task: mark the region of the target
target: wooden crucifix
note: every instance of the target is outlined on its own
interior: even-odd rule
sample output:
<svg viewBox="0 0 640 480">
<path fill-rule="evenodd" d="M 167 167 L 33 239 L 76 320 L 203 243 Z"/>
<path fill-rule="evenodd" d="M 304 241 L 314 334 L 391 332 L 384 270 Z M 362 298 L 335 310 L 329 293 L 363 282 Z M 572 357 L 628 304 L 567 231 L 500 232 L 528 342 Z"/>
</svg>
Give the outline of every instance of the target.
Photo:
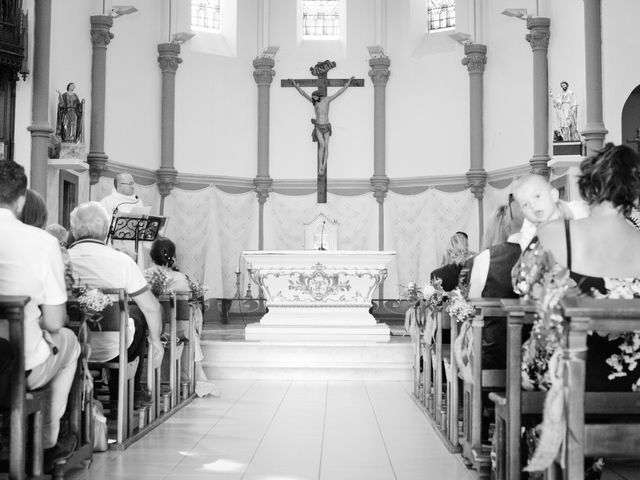
<svg viewBox="0 0 640 480">
<path fill-rule="evenodd" d="M 327 203 L 327 164 L 329 140 L 332 132 L 328 117 L 330 102 L 340 95 L 349 87 L 364 87 L 364 79 L 356 79 L 352 77 L 348 79 L 327 79 L 327 72 L 335 67 L 336 63 L 327 59 L 310 68 L 310 73 L 318 79 L 291 79 L 281 80 L 281 87 L 294 87 L 301 95 L 313 104 L 316 117 L 310 120 L 313 125 L 312 136 L 313 141 L 318 143 L 317 149 L 317 203 Z M 342 87 L 335 94 L 328 96 L 326 87 Z M 309 95 L 300 87 L 315 87 L 316 91 Z"/>
</svg>

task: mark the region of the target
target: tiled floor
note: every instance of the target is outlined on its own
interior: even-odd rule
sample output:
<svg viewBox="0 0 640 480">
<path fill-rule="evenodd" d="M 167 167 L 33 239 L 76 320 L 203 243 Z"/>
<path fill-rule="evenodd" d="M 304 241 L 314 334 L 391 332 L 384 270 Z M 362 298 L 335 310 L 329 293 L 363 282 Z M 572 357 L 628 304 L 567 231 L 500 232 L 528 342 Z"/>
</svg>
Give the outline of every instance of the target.
<svg viewBox="0 0 640 480">
<path fill-rule="evenodd" d="M 412 399 L 409 384 L 398 382 L 349 381 L 307 382 L 227 380 L 217 382 L 222 397 L 197 399 L 124 452 L 108 452 L 95 455 L 93 464 L 89 470 L 78 470 L 67 476 L 68 480 L 99 479 L 213 479 L 298 480 L 317 479 L 328 480 L 463 479 L 474 479 L 473 474 L 463 465 L 458 457 L 448 452 Z"/>
</svg>

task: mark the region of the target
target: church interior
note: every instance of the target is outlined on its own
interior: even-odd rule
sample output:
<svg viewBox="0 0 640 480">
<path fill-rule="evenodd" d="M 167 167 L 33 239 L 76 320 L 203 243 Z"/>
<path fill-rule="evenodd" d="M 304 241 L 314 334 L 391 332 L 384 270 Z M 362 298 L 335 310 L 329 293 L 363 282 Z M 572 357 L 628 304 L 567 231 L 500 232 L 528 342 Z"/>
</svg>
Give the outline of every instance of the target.
<svg viewBox="0 0 640 480">
<path fill-rule="evenodd" d="M 46 201 L 47 223 L 73 229 L 73 209 L 89 201 L 104 203 L 130 177 L 130 190 L 108 208 L 111 243 L 119 242 L 143 271 L 153 265 L 150 243 L 117 236 L 116 210 L 139 205 L 145 217 L 160 219 L 160 233 L 174 242 L 176 266 L 200 287 L 201 319 L 176 354 L 173 345 L 180 323 L 179 295 L 160 303 L 171 318 L 164 355 L 173 365 L 158 368 L 152 407 L 123 412 L 127 399 L 108 421 L 110 447 L 104 453 L 92 448 L 77 466 L 57 464 L 49 478 L 23 454 L 19 468 L 7 461 L 8 479 L 40 478 L 97 479 L 131 478 L 310 479 L 516 479 L 526 463 L 519 444 L 520 425 L 542 416 L 543 397 L 518 396 L 514 411 L 511 390 L 520 395 L 519 367 L 509 370 L 521 343 L 505 352 L 506 364 L 489 371 L 477 360 L 467 378 L 454 350 L 458 332 L 480 358 L 483 318 L 501 317 L 511 336 L 512 317 L 521 330 L 545 315 L 522 303 L 461 300 L 473 310 L 464 323 L 427 297 L 433 271 L 447 263 L 451 236 L 464 231 L 469 252 L 483 252 L 496 209 L 511 207 L 519 180 L 532 173 L 545 177 L 561 203 L 581 201 L 583 164 L 610 143 L 640 150 L 640 65 L 630 61 L 640 48 L 638 0 L 122 0 L 2 0 L 0 16 L 0 160 L 23 166 L 30 187 Z M 586 441 L 562 434 L 561 467 L 550 458 L 545 478 L 640 479 L 640 392 L 624 392 L 614 413 L 630 424 L 589 428 L 584 418 L 608 418 L 607 398 L 582 391 L 563 426 L 579 420 Z M 591 318 L 590 329 L 607 314 L 627 331 L 640 331 L 640 299 L 625 304 L 563 306 L 563 318 Z M 15 457 L 14 431 L 25 429 L 22 446 L 38 452 L 26 420 L 15 423 L 3 412 L 0 430 L 0 472 L 4 456 Z M 194 370 L 201 367 L 216 389 L 199 399 Z M 584 379 L 584 365 L 567 353 L 565 376 Z M 587 347 L 568 333 L 564 353 Z M 189 383 L 181 383 L 180 356 L 191 367 Z M 192 349 L 194 336 L 200 336 L 203 358 L 195 362 Z M 304 278 L 290 274 L 304 262 L 314 273 Z M 2 302 L 15 293 L 0 290 L 0 320 L 8 318 Z M 133 401 L 132 375 L 119 383 Z M 341 305 L 361 308 L 351 315 L 340 312 Z M 626 216 L 640 229 L 636 208 Z M 147 365 L 142 374 L 150 383 L 155 375 Z M 322 288 L 333 291 L 330 301 L 316 292 Z M 171 394 L 160 388 L 166 372 Z M 292 253 L 273 264 L 279 251 Z"/>
</svg>

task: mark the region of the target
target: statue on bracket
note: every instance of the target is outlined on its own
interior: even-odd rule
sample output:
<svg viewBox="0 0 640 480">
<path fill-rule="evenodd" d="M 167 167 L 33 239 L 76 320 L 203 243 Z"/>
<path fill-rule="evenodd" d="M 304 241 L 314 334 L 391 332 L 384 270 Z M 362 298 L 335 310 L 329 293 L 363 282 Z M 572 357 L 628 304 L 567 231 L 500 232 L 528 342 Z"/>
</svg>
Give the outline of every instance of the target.
<svg viewBox="0 0 640 480">
<path fill-rule="evenodd" d="M 62 93 L 58 91 L 58 105 L 57 114 L 56 135 L 63 143 L 79 143 L 83 141 L 83 127 L 84 99 L 80 100 L 78 96 L 75 92 L 75 84 L 72 82 L 67 85 L 66 91 Z"/>
<path fill-rule="evenodd" d="M 557 128 L 554 132 L 554 141 L 579 141 L 580 137 L 577 128 L 577 113 L 578 105 L 576 99 L 575 93 L 569 89 L 569 83 L 563 80 L 560 84 L 562 91 L 556 95 L 549 89 L 549 95 L 552 100 L 554 109 L 556 113 L 557 123 Z"/>
</svg>

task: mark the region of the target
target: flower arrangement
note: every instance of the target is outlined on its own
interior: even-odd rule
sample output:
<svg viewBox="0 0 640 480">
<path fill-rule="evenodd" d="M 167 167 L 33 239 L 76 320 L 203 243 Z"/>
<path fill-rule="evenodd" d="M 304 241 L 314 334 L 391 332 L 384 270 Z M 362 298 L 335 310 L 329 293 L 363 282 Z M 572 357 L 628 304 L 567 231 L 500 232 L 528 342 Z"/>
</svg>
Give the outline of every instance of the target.
<svg viewBox="0 0 640 480">
<path fill-rule="evenodd" d="M 165 294 L 170 293 L 168 288 L 169 284 L 169 278 L 165 270 L 161 268 L 151 268 L 146 270 L 144 274 L 146 279 L 150 286 L 152 292 L 155 296 L 159 296 Z"/>
<path fill-rule="evenodd" d="M 534 243 L 527 248 L 512 271 L 512 279 L 514 287 L 514 291 L 526 299 L 532 299 L 537 303 L 539 318 L 534 322 L 530 338 L 523 344 L 522 361 L 522 385 L 525 390 L 548 390 L 551 385 L 548 369 L 550 360 L 553 354 L 561 348 L 563 332 L 563 319 L 558 307 L 561 299 L 570 292 L 574 294 L 579 293 L 575 282 L 571 279 L 569 270 L 556 262 L 552 254 L 538 243 Z"/>
<path fill-rule="evenodd" d="M 400 285 L 399 293 L 400 299 L 406 300 L 413 304 L 419 301 L 422 295 L 421 289 L 417 287 L 416 282 L 410 282 L 407 286 Z"/>
<path fill-rule="evenodd" d="M 77 298 L 81 309 L 86 314 L 92 316 L 99 314 L 107 307 L 113 304 L 113 300 L 110 296 L 105 294 L 99 289 L 95 289 L 81 288 Z"/>
<path fill-rule="evenodd" d="M 91 289 L 87 287 L 77 287 L 73 289 L 77 299 L 79 309 L 82 315 L 82 319 L 91 325 L 91 330 L 101 330 L 101 321 L 103 317 L 102 312 L 109 306 L 113 304 L 111 296 L 103 293 L 102 290 L 95 288 Z M 86 327 L 83 322 L 79 325 L 78 338 L 86 338 Z"/>
<path fill-rule="evenodd" d="M 422 290 L 422 302 L 425 303 L 427 308 L 431 311 L 433 316 L 438 311 L 442 310 L 444 303 L 447 298 L 447 293 L 445 293 L 442 287 L 442 279 L 436 277 L 424 286 Z"/>
<path fill-rule="evenodd" d="M 449 302 L 447 310 L 451 317 L 455 317 L 458 322 L 464 322 L 472 320 L 475 315 L 475 308 L 466 299 L 458 287 L 449 293 Z"/>
<path fill-rule="evenodd" d="M 203 299 L 206 293 L 209 289 L 209 287 L 201 282 L 197 280 L 192 280 L 188 278 L 189 286 L 191 293 L 191 295 L 194 300 Z"/>
</svg>

